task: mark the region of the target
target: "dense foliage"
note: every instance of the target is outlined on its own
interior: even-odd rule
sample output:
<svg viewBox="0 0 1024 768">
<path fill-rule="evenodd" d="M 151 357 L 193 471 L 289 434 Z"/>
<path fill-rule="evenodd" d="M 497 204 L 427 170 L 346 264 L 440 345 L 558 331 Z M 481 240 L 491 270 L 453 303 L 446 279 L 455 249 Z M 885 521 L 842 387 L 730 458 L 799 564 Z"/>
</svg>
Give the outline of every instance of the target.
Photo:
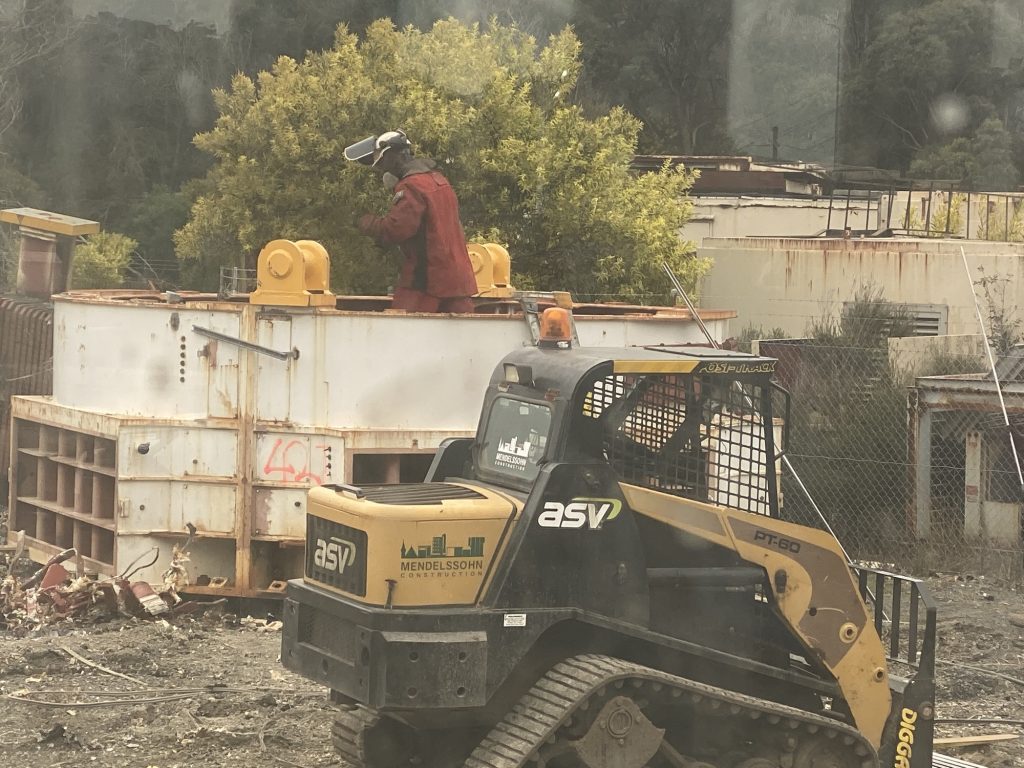
<svg viewBox="0 0 1024 768">
<path fill-rule="evenodd" d="M 126 272 L 138 243 L 130 238 L 116 233 L 101 232 L 91 236 L 84 242 L 76 245 L 70 284 L 73 289 L 115 288 L 123 285 Z"/>
<path fill-rule="evenodd" d="M 794 402 L 800 404 L 789 413 L 789 458 L 817 503 L 828 512 L 830 522 L 846 545 L 873 556 L 887 554 L 902 540 L 905 506 L 909 493 L 905 461 L 907 433 L 906 375 L 889 360 L 888 339 L 909 334 L 909 319 L 898 306 L 886 301 L 879 290 L 863 286 L 838 315 L 821 317 L 814 322 L 809 339 L 788 342 L 791 369 L 787 374 Z M 786 494 L 787 512 L 790 518 L 814 525 L 818 517 L 801 492 Z"/>
<path fill-rule="evenodd" d="M 359 213 L 386 210 L 389 194 L 372 171 L 342 159 L 345 144 L 399 126 L 414 140 L 417 153 L 436 159 L 461 198 L 462 217 L 470 239 L 489 239 L 506 244 L 513 256 L 514 281 L 522 288 L 570 290 L 589 295 L 651 292 L 665 285 L 660 263 L 665 260 L 691 285 L 701 268 L 677 233 L 690 209 L 685 193 L 693 177 L 682 169 L 666 169 L 637 178 L 629 170 L 641 124 L 619 108 L 593 120 L 568 101 L 579 70 L 579 42 L 569 30 L 552 37 L 544 48 L 518 29 L 492 25 L 483 30 L 451 20 L 437 23 L 429 32 L 395 28 L 386 20 L 371 25 L 362 41 L 342 27 L 332 48 L 308 55 L 300 62 L 285 56 L 255 79 L 236 75 L 229 90 L 215 94 L 220 114 L 212 131 L 198 135 L 196 144 L 215 158 L 186 224 L 176 235 L 180 259 L 209 269 L 255 254 L 263 244 L 277 237 L 319 239 L 332 254 L 335 283 L 346 291 L 381 291 L 393 277 L 395 269 L 383 251 L 354 227 Z M 452 66 L 452 62 L 472 62 L 472 67 Z"/>
<path fill-rule="evenodd" d="M 563 110 L 561 132 L 577 132 L 587 152 L 599 138 L 620 137 L 610 155 L 618 159 L 633 146 L 648 154 L 740 154 L 881 169 L 896 175 L 961 180 L 965 187 L 992 191 L 1017 188 L 1024 166 L 1024 9 L 1014 0 L 734 0 L 725 3 L 582 0 L 246 0 L 217 4 L 186 0 L 121 4 L 95 0 L 12 0 L 0 3 L 0 206 L 37 205 L 95 220 L 140 242 L 132 269 L 161 285 L 178 285 L 202 277 L 202 270 L 181 273 L 170 234 L 187 223 L 193 202 L 213 194 L 224 167 L 215 146 L 219 113 L 211 92 L 220 87 L 239 99 L 231 79 L 242 72 L 260 96 L 263 79 L 305 81 L 310 50 L 321 63 L 344 54 L 332 49 L 339 22 L 361 41 L 377 18 L 393 19 L 395 40 L 434 39 L 426 30 L 452 14 L 465 23 L 498 23 L 545 40 L 570 26 L 578 43 L 566 83 L 532 92 L 537 74 L 525 74 L 522 52 L 506 61 L 486 52 L 478 69 L 475 53 L 449 33 L 450 55 L 412 43 L 426 62 L 407 85 L 440 100 L 439 119 L 471 116 L 470 125 L 436 130 L 427 119 L 406 123 L 424 153 L 437 153 L 458 184 L 474 231 L 493 228 L 510 239 L 518 267 L 540 284 L 551 277 L 539 263 L 542 246 L 553 245 L 559 258 L 569 259 L 564 284 L 584 291 L 592 272 L 569 244 L 576 229 L 592 234 L 593 216 L 564 217 L 593 187 L 553 202 L 545 184 L 561 169 L 554 145 L 547 153 L 489 158 L 494 167 L 470 169 L 469 157 L 480 163 L 480 137 L 538 135 L 537 129 L 509 126 L 503 108 L 530 102 L 545 115 Z M 390 265 L 369 266 L 378 255 L 343 234 L 344 205 L 381 203 L 369 186 L 358 200 L 341 194 L 347 171 L 338 164 L 321 167 L 324 177 L 335 174 L 331 216 L 339 220 L 334 235 L 357 252 L 340 258 L 374 286 L 391 273 Z M 522 191 L 501 212 L 508 221 L 532 204 L 551 213 L 537 230 L 517 235 L 507 221 L 484 225 L 472 209 L 482 187 L 504 174 Z M 191 268 L 240 257 L 239 236 L 213 226 L 209 215 Z M 404 120 L 409 102 L 381 104 L 363 124 L 350 112 L 325 118 L 325 125 L 371 133 L 385 120 Z M 514 93 L 499 104 L 497 90 L 456 93 L 457 81 L 494 72 L 506 66 Z M 594 289 L 640 285 L 644 274 L 624 278 L 630 267 L 609 262 Z M 602 220 L 595 239 L 616 248 L 636 237 Z M 373 94 L 397 93 L 399 71 L 380 70 L 371 76 Z M 300 200 L 282 175 L 261 183 L 281 186 L 286 211 Z M 483 129 L 480 109 L 506 120 Z M 294 74 L 281 70 L 280 55 L 296 61 Z M 274 146 L 280 170 L 291 150 Z M 241 233 L 246 250 L 255 247 L 255 233 Z M 450 152 L 471 134 L 466 155 Z M 620 186 L 604 196 L 633 197 Z M 198 133 L 209 137 L 201 148 L 192 141 Z M 370 49 L 356 41 L 357 58 Z M 308 171 L 290 168 L 295 180 Z"/>
<path fill-rule="evenodd" d="M 847 162 L 912 172 L 918 177 L 963 180 L 968 187 L 993 191 L 1014 188 L 1024 163 L 1024 125 L 1019 93 L 1024 79 L 1020 32 L 1023 19 L 1019 4 L 992 0 L 872 0 L 855 4 L 856 12 L 851 16 L 844 87 L 843 159 Z"/>
</svg>

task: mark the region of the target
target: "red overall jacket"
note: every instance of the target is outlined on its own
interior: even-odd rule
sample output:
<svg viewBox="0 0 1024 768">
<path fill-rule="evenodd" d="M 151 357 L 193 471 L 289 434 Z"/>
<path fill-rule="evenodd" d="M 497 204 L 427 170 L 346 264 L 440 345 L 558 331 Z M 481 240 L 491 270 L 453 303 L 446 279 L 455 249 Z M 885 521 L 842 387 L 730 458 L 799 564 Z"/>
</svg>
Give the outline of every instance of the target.
<svg viewBox="0 0 1024 768">
<path fill-rule="evenodd" d="M 391 207 L 386 216 L 374 218 L 366 227 L 366 232 L 383 244 L 399 245 L 405 256 L 398 287 L 421 291 L 438 298 L 470 297 L 478 291 L 459 216 L 457 197 L 447 179 L 439 172 L 431 170 L 407 174 L 397 183 Z"/>
</svg>

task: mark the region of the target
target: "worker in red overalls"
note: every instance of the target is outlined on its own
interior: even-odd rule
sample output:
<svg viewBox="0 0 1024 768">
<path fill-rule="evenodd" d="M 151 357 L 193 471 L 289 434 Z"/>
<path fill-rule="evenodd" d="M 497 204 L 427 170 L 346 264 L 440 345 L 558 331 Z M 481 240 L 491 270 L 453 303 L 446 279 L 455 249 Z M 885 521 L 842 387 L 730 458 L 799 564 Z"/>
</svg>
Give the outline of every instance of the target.
<svg viewBox="0 0 1024 768">
<path fill-rule="evenodd" d="M 382 218 L 368 213 L 360 218 L 358 224 L 360 230 L 385 245 L 399 245 L 405 257 L 393 299 L 393 308 L 418 312 L 471 313 L 474 308 L 471 298 L 477 291 L 475 276 L 469 257 L 455 193 L 447 180 L 430 161 L 412 156 L 411 144 L 402 131 L 389 131 L 376 137 L 373 143 L 372 165 L 376 171 L 397 177 L 390 211 Z"/>
</svg>

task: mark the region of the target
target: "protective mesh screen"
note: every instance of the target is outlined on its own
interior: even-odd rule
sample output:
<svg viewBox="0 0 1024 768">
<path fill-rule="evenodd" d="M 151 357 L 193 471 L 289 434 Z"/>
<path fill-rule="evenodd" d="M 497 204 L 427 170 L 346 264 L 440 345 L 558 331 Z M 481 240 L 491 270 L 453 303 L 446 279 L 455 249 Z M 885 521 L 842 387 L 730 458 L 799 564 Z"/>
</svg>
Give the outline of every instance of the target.
<svg viewBox="0 0 1024 768">
<path fill-rule="evenodd" d="M 612 375 L 595 382 L 583 403 L 583 416 L 598 421 L 605 456 L 623 481 L 676 495 L 760 514 L 773 514 L 768 500 L 776 478 L 769 478 L 771 463 L 762 413 L 767 395 L 766 388 L 719 377 L 696 377 L 676 375 Z"/>
</svg>

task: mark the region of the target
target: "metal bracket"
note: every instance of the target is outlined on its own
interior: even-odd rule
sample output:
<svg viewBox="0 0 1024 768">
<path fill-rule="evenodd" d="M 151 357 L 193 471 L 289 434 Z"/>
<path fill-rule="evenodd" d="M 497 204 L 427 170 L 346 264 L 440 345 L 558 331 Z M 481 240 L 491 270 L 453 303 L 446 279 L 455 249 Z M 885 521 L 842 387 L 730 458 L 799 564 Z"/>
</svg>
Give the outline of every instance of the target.
<svg viewBox="0 0 1024 768">
<path fill-rule="evenodd" d="M 193 325 L 192 330 L 199 335 L 234 345 L 240 348 L 269 356 L 279 360 L 298 359 L 300 354 L 298 348 L 294 347 L 288 351 L 282 352 L 205 328 Z"/>
</svg>

